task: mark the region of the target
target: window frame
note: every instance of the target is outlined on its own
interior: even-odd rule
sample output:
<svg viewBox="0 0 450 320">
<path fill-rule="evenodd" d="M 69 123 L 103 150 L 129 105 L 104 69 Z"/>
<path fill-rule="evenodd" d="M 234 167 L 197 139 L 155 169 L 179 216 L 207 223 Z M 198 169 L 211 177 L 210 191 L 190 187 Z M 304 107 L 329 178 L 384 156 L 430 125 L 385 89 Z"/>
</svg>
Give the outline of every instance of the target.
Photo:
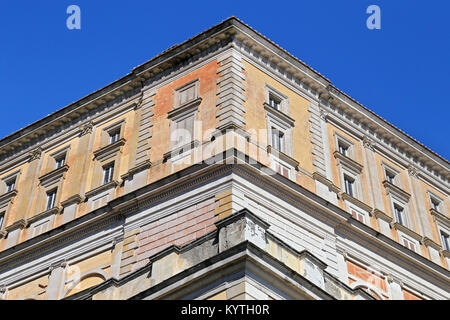
<svg viewBox="0 0 450 320">
<path fill-rule="evenodd" d="M 199 90 L 200 86 L 199 85 L 200 83 L 199 78 L 197 78 L 182 85 L 176 88 L 174 94 L 174 108 L 178 108 L 188 104 L 198 99 L 199 97 Z M 194 88 L 194 93 L 192 99 L 187 100 L 183 103 L 180 101 L 182 93 L 192 88 Z"/>
<path fill-rule="evenodd" d="M 102 166 L 102 184 L 100 185 L 105 185 L 109 183 L 114 180 L 114 171 L 115 162 L 113 161 L 114 162 L 110 162 Z M 110 169 L 112 170 L 110 171 L 106 171 Z M 107 178 L 108 176 L 108 180 Z"/>
<path fill-rule="evenodd" d="M 282 93 L 278 90 L 267 84 L 265 84 L 265 104 L 271 108 L 280 112 L 286 115 L 290 115 L 289 104 L 289 100 L 288 96 Z M 275 99 L 272 100 L 278 100 L 279 102 L 279 107 L 278 109 L 273 107 L 270 102 L 271 101 L 271 97 Z"/>
<path fill-rule="evenodd" d="M 45 211 L 51 210 L 51 209 L 55 208 L 56 204 L 56 199 L 58 188 L 54 188 L 46 192 L 46 196 Z M 52 197 L 50 197 L 50 195 L 55 195 Z M 52 204 L 51 205 L 51 206 L 48 205 Z M 50 198 L 50 202 L 49 200 Z"/>
</svg>

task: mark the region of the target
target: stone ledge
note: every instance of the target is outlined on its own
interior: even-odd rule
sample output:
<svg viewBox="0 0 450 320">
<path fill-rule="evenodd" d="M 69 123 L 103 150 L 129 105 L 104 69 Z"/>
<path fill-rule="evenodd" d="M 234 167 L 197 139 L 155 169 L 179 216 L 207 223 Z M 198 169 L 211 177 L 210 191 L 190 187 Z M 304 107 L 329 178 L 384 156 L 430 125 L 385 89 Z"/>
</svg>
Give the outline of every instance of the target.
<svg viewBox="0 0 450 320">
<path fill-rule="evenodd" d="M 120 183 L 116 180 L 112 180 L 112 181 L 106 184 L 104 184 L 100 186 L 85 193 L 85 200 L 87 200 L 89 198 L 109 189 L 112 189 L 117 187 Z"/>
<path fill-rule="evenodd" d="M 14 198 L 18 193 L 19 192 L 15 189 L 11 191 L 4 194 L 0 196 L 0 205 L 2 206 L 6 204 Z"/>
<path fill-rule="evenodd" d="M 33 216 L 27 219 L 28 224 L 30 224 L 37 221 L 41 219 L 49 216 L 53 214 L 57 215 L 60 211 L 60 208 L 58 207 L 54 207 L 50 209 Z"/>
<path fill-rule="evenodd" d="M 404 233 L 418 241 L 421 242 L 423 237 L 407 227 L 397 222 L 393 222 L 392 224 L 391 222 L 391 226 L 396 229 L 399 230 Z"/>
<path fill-rule="evenodd" d="M 61 205 L 64 207 L 70 206 L 72 204 L 77 204 L 83 202 L 83 198 L 78 194 L 77 194 L 70 196 L 70 197 L 63 201 L 61 201 Z"/>
<path fill-rule="evenodd" d="M 128 172 L 120 176 L 121 179 L 124 180 L 128 179 L 129 177 L 133 177 L 135 174 L 140 172 L 146 169 L 149 169 L 152 165 L 152 164 L 149 159 L 145 161 L 135 165 L 132 169 L 131 167 Z"/>
<path fill-rule="evenodd" d="M 380 210 L 378 209 L 374 209 L 373 211 L 373 215 L 378 219 L 380 219 L 386 221 L 386 222 L 391 223 L 393 220 L 393 218 L 392 218 Z"/>
<path fill-rule="evenodd" d="M 408 202 L 411 196 L 409 193 L 403 190 L 402 189 L 386 180 L 385 179 L 382 183 L 388 193 L 391 193 L 399 197 L 406 202 Z"/>
<path fill-rule="evenodd" d="M 192 150 L 201 145 L 200 141 L 196 140 L 192 140 L 192 141 L 182 146 L 176 148 L 168 152 L 163 155 L 163 162 L 165 162 L 174 157 L 182 154 Z"/>
<path fill-rule="evenodd" d="M 370 214 L 373 210 L 374 209 L 362 201 L 344 192 L 341 192 L 340 195 L 343 200 L 346 200 L 357 206 L 362 209 L 366 211 Z"/>
</svg>

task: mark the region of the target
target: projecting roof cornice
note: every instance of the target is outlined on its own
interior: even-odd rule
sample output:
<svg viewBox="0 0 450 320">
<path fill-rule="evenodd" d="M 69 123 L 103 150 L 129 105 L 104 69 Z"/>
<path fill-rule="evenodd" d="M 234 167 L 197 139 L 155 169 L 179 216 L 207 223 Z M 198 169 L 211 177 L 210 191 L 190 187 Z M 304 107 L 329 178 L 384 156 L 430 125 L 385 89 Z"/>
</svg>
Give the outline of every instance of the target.
<svg viewBox="0 0 450 320">
<path fill-rule="evenodd" d="M 148 61 L 132 69 L 130 73 L 85 97 L 10 135 L 0 140 L 0 159 L 36 147 L 44 137 L 58 130 L 65 125 L 75 121 L 92 110 L 97 108 L 122 96 L 136 94 L 145 87 L 159 83 L 161 79 L 167 78 L 173 70 L 189 67 L 194 61 L 198 61 L 221 48 L 234 47 L 244 53 L 246 49 L 260 57 L 265 63 L 275 67 L 277 71 L 282 73 L 283 79 L 298 87 L 308 88 L 309 96 L 316 101 L 320 100 L 327 112 L 348 116 L 357 121 L 364 130 L 376 140 L 386 141 L 410 162 L 419 165 L 443 180 L 447 187 L 450 176 L 450 163 L 374 113 L 332 85 L 328 79 L 235 17 L 230 17 L 217 25 L 180 44 L 175 45 Z"/>
</svg>

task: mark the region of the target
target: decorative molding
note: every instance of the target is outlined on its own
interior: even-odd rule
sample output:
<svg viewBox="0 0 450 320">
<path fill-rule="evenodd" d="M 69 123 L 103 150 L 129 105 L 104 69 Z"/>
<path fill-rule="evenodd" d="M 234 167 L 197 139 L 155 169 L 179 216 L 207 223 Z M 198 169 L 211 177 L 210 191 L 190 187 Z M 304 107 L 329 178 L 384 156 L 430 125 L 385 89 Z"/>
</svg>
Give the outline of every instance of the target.
<svg viewBox="0 0 450 320">
<path fill-rule="evenodd" d="M 173 109 L 167 113 L 167 118 L 171 119 L 180 117 L 181 116 L 191 113 L 198 110 L 198 106 L 200 105 L 202 101 L 202 97 L 199 97 L 195 99 L 184 104 Z"/>
<path fill-rule="evenodd" d="M 266 111 L 267 116 L 278 121 L 282 121 L 283 124 L 285 128 L 294 127 L 294 124 L 295 120 L 286 114 L 270 106 L 268 103 L 264 102 L 263 106 L 265 111 Z"/>
<path fill-rule="evenodd" d="M 5 238 L 7 236 L 8 232 L 7 230 L 0 230 L 0 239 Z"/>
<path fill-rule="evenodd" d="M 430 212 L 433 217 L 435 221 L 444 226 L 446 226 L 449 230 L 450 228 L 450 218 L 446 216 L 442 213 L 437 211 L 433 208 L 432 209 L 431 207 Z"/>
<path fill-rule="evenodd" d="M 408 168 L 408 172 L 410 176 L 417 178 L 418 176 L 418 171 L 417 167 L 413 166 L 414 165 L 409 165 Z"/>
<path fill-rule="evenodd" d="M 370 214 L 373 210 L 373 208 L 356 198 L 342 191 L 340 195 L 343 200 L 346 200 L 357 206 L 361 209 L 365 210 L 366 211 Z"/>
<path fill-rule="evenodd" d="M 266 150 L 268 154 L 272 155 L 276 158 L 278 158 L 296 169 L 298 165 L 299 167 L 299 162 L 285 153 L 273 148 L 271 145 L 268 145 Z"/>
<path fill-rule="evenodd" d="M 191 142 L 167 152 L 163 155 L 163 161 L 165 162 L 172 158 L 177 157 L 175 156 L 181 155 L 187 152 L 196 148 L 201 145 L 200 141 L 196 140 L 192 140 Z"/>
<path fill-rule="evenodd" d="M 340 196 L 341 191 L 340 187 L 336 186 L 332 181 L 328 179 L 318 172 L 314 172 L 312 175 L 313 179 L 318 181 L 326 185 L 330 190 L 334 192 Z"/>
</svg>

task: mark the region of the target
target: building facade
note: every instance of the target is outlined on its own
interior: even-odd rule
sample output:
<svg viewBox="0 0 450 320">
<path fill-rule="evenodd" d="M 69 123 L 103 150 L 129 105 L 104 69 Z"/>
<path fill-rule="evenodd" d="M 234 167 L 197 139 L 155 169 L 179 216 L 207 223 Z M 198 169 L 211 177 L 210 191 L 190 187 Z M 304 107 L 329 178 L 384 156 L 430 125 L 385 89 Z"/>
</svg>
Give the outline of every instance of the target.
<svg viewBox="0 0 450 320">
<path fill-rule="evenodd" d="M 450 298 L 450 275 L 449 163 L 333 86 L 329 80 L 236 18 L 232 17 L 181 44 L 174 46 L 132 70 L 129 74 L 80 100 L 0 140 L 0 299 L 373 299 L 438 300 Z"/>
</svg>

